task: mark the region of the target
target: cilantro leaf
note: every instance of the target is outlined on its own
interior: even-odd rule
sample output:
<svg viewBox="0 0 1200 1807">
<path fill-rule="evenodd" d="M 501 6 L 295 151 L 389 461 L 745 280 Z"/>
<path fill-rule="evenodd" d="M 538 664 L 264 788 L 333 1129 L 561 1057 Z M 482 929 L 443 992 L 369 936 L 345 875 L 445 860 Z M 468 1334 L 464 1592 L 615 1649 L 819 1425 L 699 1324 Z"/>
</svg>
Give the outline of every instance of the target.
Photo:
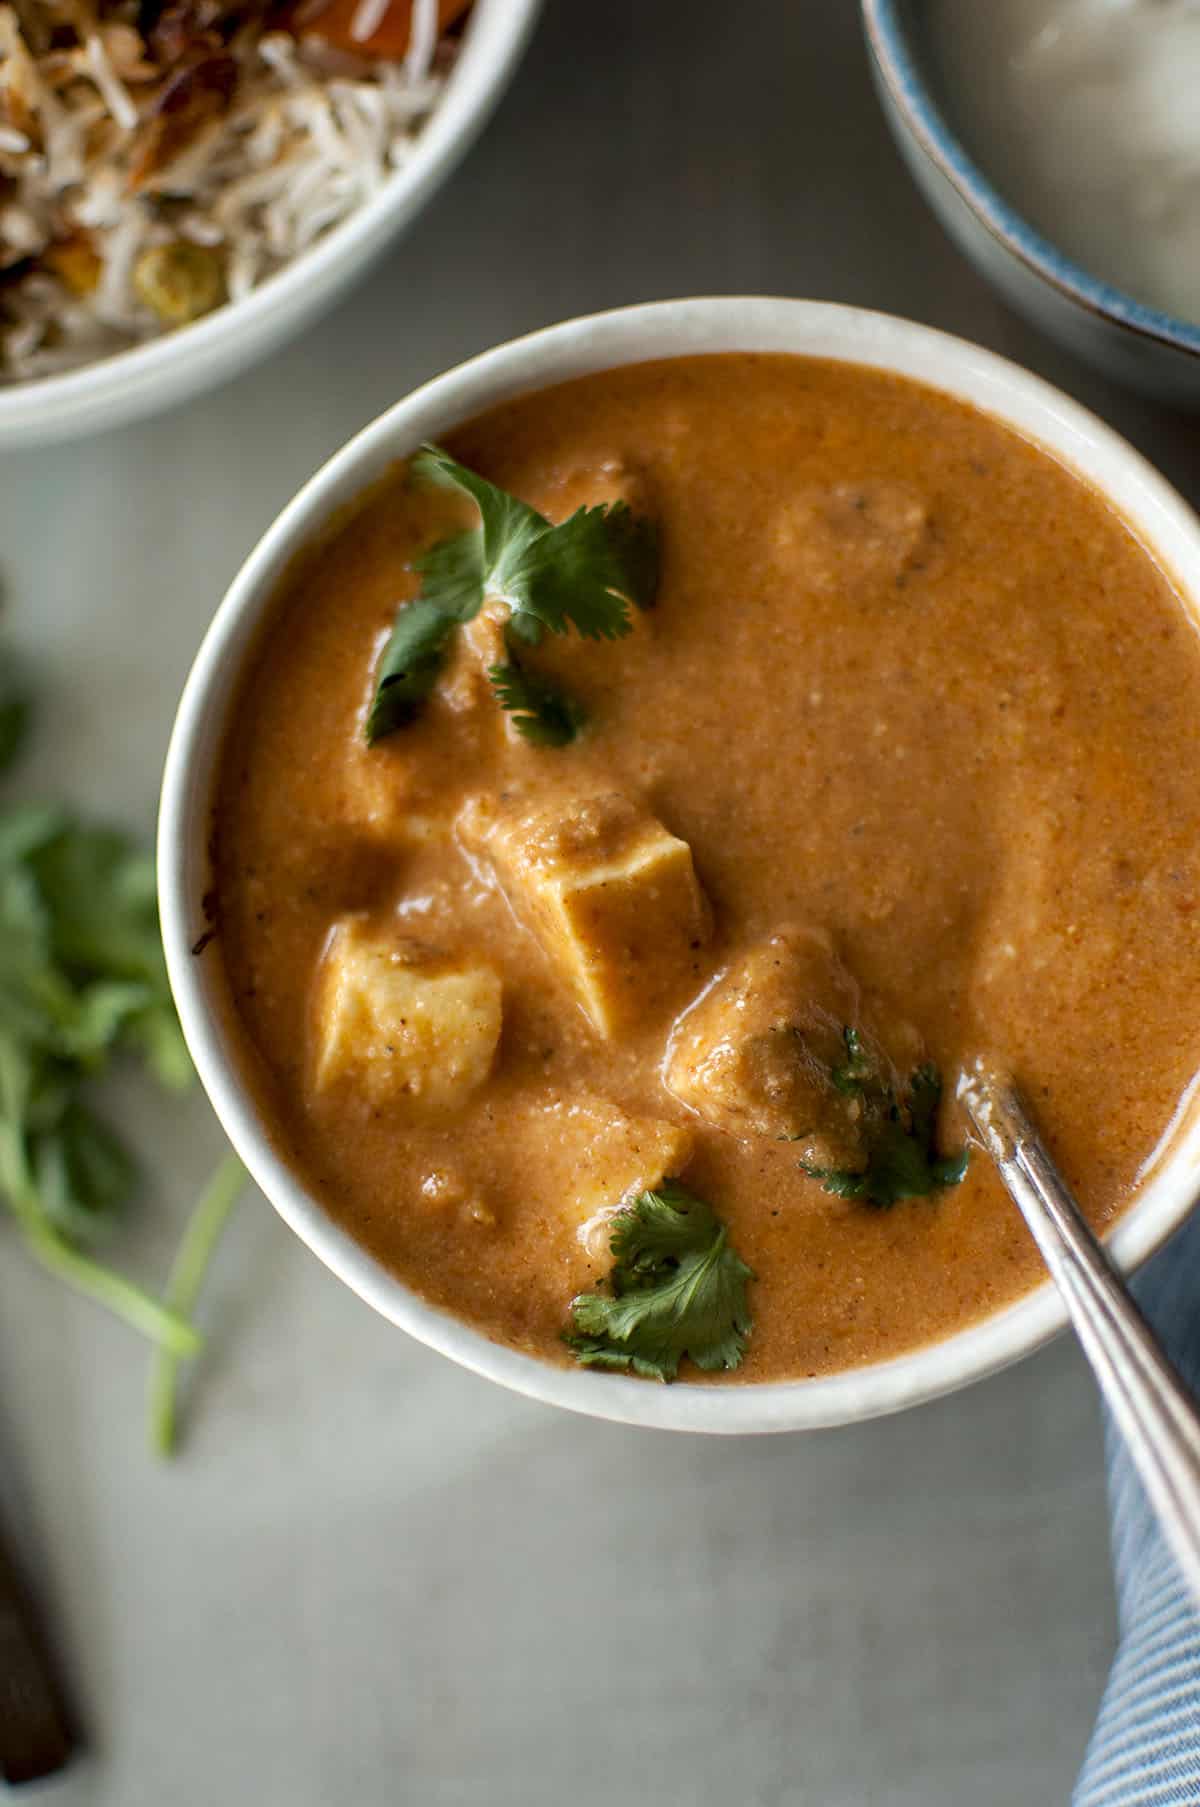
<svg viewBox="0 0 1200 1807">
<path fill-rule="evenodd" d="M 543 624 L 533 615 L 525 613 L 518 613 L 511 616 L 505 631 L 506 640 L 512 648 L 513 643 L 534 647 L 538 646 L 543 639 L 545 630 Z"/>
<path fill-rule="evenodd" d="M 172 1003 L 169 997 L 127 1018 L 122 1035 L 122 1049 L 129 1054 L 143 1059 L 152 1077 L 165 1091 L 184 1092 L 190 1087 L 193 1077 L 191 1059 Z"/>
<path fill-rule="evenodd" d="M 156 1078 L 169 1089 L 182 1090 L 191 1082 L 191 1067 L 170 995 L 160 938 L 153 859 L 116 830 L 87 827 L 55 811 L 24 809 L 0 814 L 0 856 L 25 844 L 24 872 L 34 883 L 48 917 L 50 958 L 75 989 L 61 1025 L 61 1051 L 91 1065 L 102 1065 L 112 1047 L 143 1055 Z"/>
<path fill-rule="evenodd" d="M 366 730 L 369 745 L 407 723 L 425 702 L 439 673 L 441 656 L 452 629 L 473 619 L 489 596 L 505 602 L 510 610 L 509 632 L 533 646 L 545 630 L 561 636 L 573 630 L 585 639 L 612 640 L 631 631 L 631 606 L 650 607 L 656 594 L 659 570 L 658 537 L 654 523 L 633 515 L 625 502 L 580 509 L 559 525 L 456 461 L 441 448 L 425 444 L 411 461 L 413 478 L 466 495 L 479 508 L 480 524 L 436 543 L 415 562 L 423 582 L 416 601 L 402 606 L 384 655 Z M 572 737 L 561 709 L 549 733 L 525 734 L 538 745 L 562 745 Z M 521 709 L 523 715 L 543 719 L 545 711 L 537 706 Z"/>
<path fill-rule="evenodd" d="M 16 806 L 0 809 L 0 1203 L 8 1204 L 32 1256 L 76 1288 L 99 1300 L 147 1335 L 191 1351 L 197 1344 L 193 1330 L 144 1291 L 93 1260 L 76 1245 L 96 1239 L 133 1193 L 138 1174 L 120 1141 L 94 1116 L 83 1096 L 89 1080 L 104 1074 L 132 1024 L 173 1016 L 158 930 L 152 866 L 123 835 L 78 824 L 63 812 Z"/>
<path fill-rule="evenodd" d="M 445 621 L 447 634 L 454 625 L 468 623 L 478 613 L 486 594 L 488 568 L 483 534 L 477 529 L 471 529 L 436 543 L 414 561 L 414 567 L 423 579 L 418 602 Z"/>
<path fill-rule="evenodd" d="M 123 833 L 82 822 L 62 807 L 8 803 L 0 807 L 0 1200 L 30 1256 L 66 1284 L 106 1307 L 177 1360 L 201 1348 L 189 1314 L 201 1271 L 193 1238 L 187 1289 L 161 1300 L 90 1254 L 138 1189 L 139 1169 L 122 1140 L 92 1109 L 93 1081 L 107 1077 L 121 1054 L 136 1054 L 166 1085 L 184 1084 L 192 1075 L 168 987 L 159 929 L 153 861 Z M 6 739 L 4 686 L 0 678 L 0 764 L 16 743 Z"/>
<path fill-rule="evenodd" d="M 456 624 L 425 594 L 400 607 L 380 664 L 375 696 L 367 719 L 366 736 L 369 745 L 409 722 L 424 704 L 442 668 L 446 644 Z"/>
<path fill-rule="evenodd" d="M 906 1199 L 927 1196 L 938 1190 L 959 1184 L 968 1170 L 968 1150 L 943 1158 L 937 1150 L 937 1122 L 942 1090 L 941 1074 L 931 1062 L 914 1069 L 900 1098 L 884 1078 L 856 1029 L 845 1029 L 847 1062 L 830 1070 L 831 1083 L 840 1091 L 861 1098 L 868 1145 L 866 1165 L 860 1170 L 823 1168 L 802 1161 L 803 1172 L 822 1182 L 826 1192 L 884 1209 Z"/>
<path fill-rule="evenodd" d="M 69 981 L 52 960 L 50 917 L 34 878 L 24 865 L 0 869 L 0 1023 L 10 1034 L 27 1041 L 41 1052 L 67 1054 L 72 1030 L 78 1021 L 78 1002 Z"/>
<path fill-rule="evenodd" d="M 488 595 L 507 601 L 514 616 L 528 615 L 560 635 L 572 627 L 584 638 L 616 639 L 630 631 L 629 606 L 650 607 L 656 594 L 659 569 L 657 532 L 652 522 L 634 515 L 625 502 L 580 509 L 559 526 L 458 462 L 438 446 L 424 444 L 411 463 L 413 478 L 466 494 L 480 509 L 480 526 L 439 544 L 420 561 L 426 580 L 422 594 L 433 595 L 441 611 L 462 622 L 472 618 Z"/>
<path fill-rule="evenodd" d="M 462 622 L 472 619 L 489 593 L 509 599 L 505 581 L 519 569 L 531 546 L 551 525 L 537 511 L 452 459 L 448 453 L 433 444 L 423 445 L 410 463 L 413 480 L 461 492 L 477 504 L 481 525 L 440 544 L 424 556 L 419 567 L 426 573 L 426 595 L 431 569 L 440 608 Z"/>
<path fill-rule="evenodd" d="M 614 1215 L 610 1247 L 614 1258 L 608 1293 L 583 1294 L 573 1300 L 566 1342 L 581 1364 L 634 1372 L 640 1377 L 673 1380 L 685 1355 L 704 1370 L 731 1369 L 740 1365 L 752 1324 L 745 1291 L 753 1271 L 729 1248 L 727 1231 L 709 1205 L 673 1181 L 644 1193 Z"/>
<path fill-rule="evenodd" d="M 111 1227 L 114 1214 L 121 1210 L 133 1194 L 139 1177 L 136 1165 L 120 1138 L 77 1099 L 69 1100 L 53 1130 L 31 1138 L 31 1162 L 41 1208 L 48 1220 L 73 1239 L 84 1243 L 98 1241 Z"/>
<path fill-rule="evenodd" d="M 534 745 L 559 747 L 575 739 L 587 719 L 580 706 L 546 680 L 528 671 L 511 655 L 509 662 L 489 667 L 489 677 L 501 706 L 511 714 L 514 726 L 524 739 Z"/>
<path fill-rule="evenodd" d="M 618 502 L 607 508 L 606 528 L 612 556 L 620 572 L 619 590 L 637 607 L 644 610 L 653 607 L 658 592 L 661 568 L 660 537 L 657 524 L 650 517 L 635 514 L 626 502 Z"/>
<path fill-rule="evenodd" d="M 531 615 L 555 634 L 565 634 L 572 626 L 583 638 L 612 640 L 626 635 L 631 630 L 630 603 L 637 578 L 624 557 L 631 543 L 623 527 L 630 511 L 624 502 L 608 506 L 582 508 L 558 526 L 549 526 L 508 557 L 496 574 L 495 591 L 508 601 L 515 614 Z"/>
<path fill-rule="evenodd" d="M 0 813 L 0 873 L 19 864 L 58 835 L 66 825 L 66 814 L 55 806 L 34 804 L 30 805 L 7 805 Z"/>
<path fill-rule="evenodd" d="M 62 1033 L 63 1050 L 86 1066 L 103 1062 L 112 1048 L 121 1043 L 128 1028 L 156 1009 L 154 988 L 144 982 L 101 979 L 86 984 L 77 990 L 71 1016 Z"/>
<path fill-rule="evenodd" d="M 71 973 L 142 981 L 166 991 L 165 966 L 158 925 L 155 873 L 152 857 L 134 846 L 122 832 L 72 822 L 29 854 L 27 864 L 49 913 L 53 955 Z"/>
</svg>

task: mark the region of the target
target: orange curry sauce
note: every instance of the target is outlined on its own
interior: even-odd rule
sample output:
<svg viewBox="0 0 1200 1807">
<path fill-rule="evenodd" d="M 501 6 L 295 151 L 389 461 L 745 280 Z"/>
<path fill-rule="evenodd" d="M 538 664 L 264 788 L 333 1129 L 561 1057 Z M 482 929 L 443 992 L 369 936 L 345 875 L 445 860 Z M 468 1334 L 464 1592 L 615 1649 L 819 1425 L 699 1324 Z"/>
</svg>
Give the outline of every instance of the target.
<svg viewBox="0 0 1200 1807">
<path fill-rule="evenodd" d="M 558 520 L 579 505 L 624 496 L 660 523 L 664 563 L 659 601 L 620 642 L 553 640 L 535 655 L 588 709 L 587 731 L 565 749 L 534 748 L 513 736 L 465 639 L 423 716 L 368 751 L 362 733 L 376 662 L 399 600 L 416 594 L 413 556 L 474 516 L 458 499 L 390 476 L 299 563 L 283 586 L 236 704 L 215 802 L 216 939 L 203 957 L 223 959 L 254 1085 L 281 1151 L 337 1220 L 418 1291 L 504 1341 L 559 1362 L 569 1301 L 608 1271 L 604 1245 L 579 1233 L 608 1182 L 609 1121 L 670 1150 L 689 1187 L 712 1202 L 754 1274 L 754 1330 L 738 1381 L 823 1374 L 944 1336 L 1035 1284 L 1041 1270 L 1026 1231 L 981 1157 L 959 1187 L 882 1211 L 832 1198 L 801 1172 L 792 1144 L 704 1120 L 664 1086 L 663 1059 L 674 1020 L 728 962 L 787 925 L 814 924 L 831 935 L 873 1021 L 911 1023 L 950 1082 L 961 1060 L 982 1048 L 1012 1063 L 1094 1224 L 1118 1215 L 1200 1064 L 1200 643 L 1178 595 L 1119 518 L 1081 480 L 1008 430 L 933 390 L 861 368 L 796 358 L 737 354 L 628 367 L 517 400 L 452 434 L 453 455 Z M 709 921 L 658 963 L 651 947 L 612 1034 L 599 1034 L 568 977 L 462 834 L 464 812 L 619 794 L 689 846 Z M 414 938 L 446 963 L 481 962 L 497 979 L 503 1025 L 494 1059 L 452 1108 L 322 1067 L 330 931 L 351 918 L 368 937 Z M 946 1104 L 941 1144 L 958 1146 L 963 1127 Z"/>
</svg>

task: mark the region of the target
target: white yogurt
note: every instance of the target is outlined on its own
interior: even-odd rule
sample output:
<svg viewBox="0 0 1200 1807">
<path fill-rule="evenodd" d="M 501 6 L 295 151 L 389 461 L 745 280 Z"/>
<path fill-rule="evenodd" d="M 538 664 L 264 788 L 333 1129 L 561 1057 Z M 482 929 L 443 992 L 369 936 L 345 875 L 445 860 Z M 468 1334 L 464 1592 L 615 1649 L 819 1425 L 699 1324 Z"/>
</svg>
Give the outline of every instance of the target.
<svg viewBox="0 0 1200 1807">
<path fill-rule="evenodd" d="M 947 110 L 980 167 L 1025 218 L 1081 266 L 1142 301 L 1190 321 L 1200 321 L 1200 0 L 927 0 L 933 46 L 943 82 Z"/>
</svg>

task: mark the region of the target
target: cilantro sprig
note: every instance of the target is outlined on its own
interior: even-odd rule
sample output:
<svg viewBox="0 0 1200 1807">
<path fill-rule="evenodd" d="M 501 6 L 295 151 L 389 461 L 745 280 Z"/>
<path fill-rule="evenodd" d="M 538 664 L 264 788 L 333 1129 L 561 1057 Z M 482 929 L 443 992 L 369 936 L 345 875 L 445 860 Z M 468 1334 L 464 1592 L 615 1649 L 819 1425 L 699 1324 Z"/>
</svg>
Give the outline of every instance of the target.
<svg viewBox="0 0 1200 1807">
<path fill-rule="evenodd" d="M 199 1352 L 202 1340 L 190 1317 L 196 1287 L 161 1299 L 100 1259 L 96 1252 L 137 1192 L 140 1175 L 133 1153 L 95 1110 L 96 1085 L 124 1060 L 137 1060 L 166 1088 L 179 1091 L 191 1083 L 192 1070 L 170 997 L 159 931 L 153 861 L 123 833 L 87 823 L 58 805 L 0 803 L 0 1213 L 6 1207 L 28 1255 L 66 1284 L 106 1308 L 155 1344 L 166 1362 L 157 1382 L 158 1447 L 166 1449 L 173 1426 L 177 1364 Z M 0 676 L 0 774 L 11 767 L 23 738 L 29 703 L 6 674 Z M 233 1187 L 232 1168 L 226 1166 L 226 1189 Z M 243 1174 L 235 1162 L 238 1191 Z"/>
<path fill-rule="evenodd" d="M 401 606 L 382 659 L 365 730 L 370 745 L 412 721 L 434 688 L 454 629 L 473 620 L 489 597 L 509 607 L 508 633 L 527 646 L 536 646 L 546 631 L 561 636 L 573 630 L 585 639 L 613 640 L 631 631 L 631 608 L 651 606 L 658 583 L 658 544 L 656 526 L 621 502 L 581 509 L 560 525 L 462 465 L 440 448 L 425 444 L 411 461 L 413 479 L 460 492 L 477 504 L 479 524 L 435 544 L 415 562 L 423 583 L 416 599 Z M 530 722 L 553 720 L 552 730 L 532 733 L 518 721 L 519 730 L 537 745 L 561 745 L 575 736 L 582 718 L 577 705 L 511 662 L 490 673 L 501 706 Z"/>
<path fill-rule="evenodd" d="M 933 1063 L 920 1064 L 911 1074 L 899 1096 L 872 1056 L 864 1039 L 856 1029 L 847 1027 L 844 1032 L 847 1059 L 830 1070 L 831 1082 L 838 1091 L 861 1101 L 868 1154 L 862 1170 L 825 1168 L 802 1161 L 801 1166 L 810 1177 L 820 1180 L 828 1193 L 885 1209 L 905 1199 L 921 1197 L 962 1182 L 968 1167 L 968 1149 L 943 1158 L 937 1149 L 937 1127 L 942 1088 L 941 1074 Z"/>
<path fill-rule="evenodd" d="M 620 1370 L 663 1381 L 673 1380 L 685 1355 L 703 1370 L 735 1369 L 741 1362 L 752 1325 L 745 1289 L 754 1274 L 729 1245 L 728 1232 L 709 1205 L 673 1181 L 643 1193 L 614 1215 L 610 1246 L 614 1261 L 607 1292 L 578 1295 L 571 1305 L 571 1327 L 564 1339 L 582 1365 Z"/>
</svg>

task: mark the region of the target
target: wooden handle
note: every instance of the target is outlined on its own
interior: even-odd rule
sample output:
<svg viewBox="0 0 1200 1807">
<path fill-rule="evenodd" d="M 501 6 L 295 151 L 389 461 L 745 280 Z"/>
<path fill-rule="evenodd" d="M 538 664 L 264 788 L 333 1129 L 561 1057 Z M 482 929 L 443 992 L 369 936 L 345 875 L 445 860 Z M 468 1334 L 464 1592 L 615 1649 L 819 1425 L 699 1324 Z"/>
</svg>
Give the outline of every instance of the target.
<svg viewBox="0 0 1200 1807">
<path fill-rule="evenodd" d="M 0 1539 L 0 1775 L 9 1785 L 32 1781 L 61 1769 L 70 1757 L 72 1743 L 60 1697 L 52 1677 L 45 1650 L 31 1614 L 30 1605 L 11 1558 Z"/>
</svg>

